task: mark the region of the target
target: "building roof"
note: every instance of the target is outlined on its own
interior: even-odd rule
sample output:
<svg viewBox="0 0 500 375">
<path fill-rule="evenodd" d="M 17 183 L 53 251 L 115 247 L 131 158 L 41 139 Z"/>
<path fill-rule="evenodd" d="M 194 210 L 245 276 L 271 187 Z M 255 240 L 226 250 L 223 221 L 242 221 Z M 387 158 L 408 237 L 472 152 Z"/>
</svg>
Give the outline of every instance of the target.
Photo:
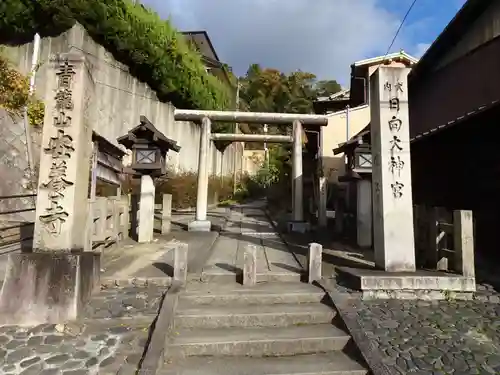
<svg viewBox="0 0 500 375">
<path fill-rule="evenodd" d="M 371 133 L 370 124 L 368 124 L 355 135 L 353 136 L 347 141 L 339 144 L 337 148 L 333 149 L 334 155 L 337 155 L 345 152 L 349 149 L 355 148 L 359 145 L 367 143 L 370 144 L 371 137 Z"/>
<path fill-rule="evenodd" d="M 206 31 L 185 31 L 181 33 L 186 36 L 188 40 L 193 41 L 199 49 L 201 53 L 205 56 L 214 60 L 220 61 L 215 50 L 211 41 Z"/>
<path fill-rule="evenodd" d="M 480 114 L 494 108 L 498 108 L 500 105 L 500 100 L 495 100 L 495 101 L 479 107 L 474 110 L 464 114 L 446 123 L 442 124 L 427 131 L 417 134 L 412 138 L 411 137 L 411 142 L 418 141 L 435 134 L 440 131 L 447 129 L 463 122 L 470 119 L 472 117 Z"/>
<path fill-rule="evenodd" d="M 401 50 L 401 51 L 385 55 L 386 56 L 380 56 L 366 59 L 354 62 L 351 67 L 354 67 L 372 65 L 380 64 L 386 61 L 390 60 L 401 59 L 405 60 L 411 64 L 415 64 L 420 60 L 406 53 L 405 51 Z"/>
<path fill-rule="evenodd" d="M 413 68 L 409 78 L 412 78 L 427 71 L 428 68 L 433 66 L 448 50 L 451 47 L 468 31 L 471 24 L 496 0 L 468 0 L 449 23 L 442 32 L 431 45 L 424 54 L 417 65 Z"/>
<path fill-rule="evenodd" d="M 334 94 L 327 96 L 318 97 L 315 101 L 320 102 L 334 101 L 343 100 L 348 100 L 350 91 L 349 89 L 344 89 Z"/>
<path fill-rule="evenodd" d="M 228 83 L 231 84 L 229 77 L 223 63 L 221 62 L 209 37 L 207 31 L 185 31 L 181 33 L 190 41 L 194 44 L 202 56 L 202 60 L 206 67 L 220 71 Z"/>
<path fill-rule="evenodd" d="M 146 137 L 150 142 L 155 144 L 165 151 L 172 150 L 176 152 L 179 152 L 181 148 L 175 140 L 168 138 L 153 125 L 146 116 L 140 115 L 140 124 L 128 131 L 128 133 L 118 138 L 117 142 L 128 149 L 132 149 L 133 145 L 137 143 L 137 140 Z"/>
</svg>

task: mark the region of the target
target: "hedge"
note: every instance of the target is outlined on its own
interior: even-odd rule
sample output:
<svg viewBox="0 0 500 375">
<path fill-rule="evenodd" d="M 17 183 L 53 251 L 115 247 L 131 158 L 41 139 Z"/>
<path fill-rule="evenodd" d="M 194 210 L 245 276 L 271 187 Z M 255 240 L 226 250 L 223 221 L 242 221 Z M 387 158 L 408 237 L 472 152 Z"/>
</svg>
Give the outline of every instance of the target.
<svg viewBox="0 0 500 375">
<path fill-rule="evenodd" d="M 82 25 L 93 39 L 112 53 L 115 59 L 129 66 L 131 74 L 147 84 L 154 90 L 161 101 L 170 102 L 178 108 L 195 109 L 224 110 L 231 107 L 231 89 L 215 77 L 206 72 L 199 53 L 193 50 L 188 44 L 183 35 L 173 28 L 169 21 L 162 20 L 157 13 L 129 0 L 0 0 L 0 44 L 18 45 L 31 41 L 37 32 L 42 36 L 55 36 L 67 30 L 77 22 Z"/>
</svg>

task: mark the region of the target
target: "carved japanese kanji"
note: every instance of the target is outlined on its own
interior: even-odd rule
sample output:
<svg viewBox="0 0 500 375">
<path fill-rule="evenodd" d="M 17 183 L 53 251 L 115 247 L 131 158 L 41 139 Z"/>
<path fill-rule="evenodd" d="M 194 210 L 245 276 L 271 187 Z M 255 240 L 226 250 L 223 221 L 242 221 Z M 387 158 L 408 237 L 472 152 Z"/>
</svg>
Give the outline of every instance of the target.
<svg viewBox="0 0 500 375">
<path fill-rule="evenodd" d="M 392 131 L 400 132 L 402 125 L 402 121 L 395 116 L 394 115 L 390 121 L 389 119 L 389 129 Z"/>
<path fill-rule="evenodd" d="M 55 99 L 56 101 L 56 108 L 59 110 L 72 110 L 73 108 L 72 93 L 70 89 L 62 89 L 57 92 Z"/>
<path fill-rule="evenodd" d="M 49 233 L 56 235 L 61 233 L 62 224 L 65 222 L 69 215 L 61 204 L 61 199 L 64 199 L 64 193 L 67 188 L 73 185 L 73 182 L 67 180 L 67 161 L 75 150 L 72 137 L 60 128 L 67 128 L 71 126 L 72 120 L 70 113 L 74 108 L 72 96 L 72 90 L 73 78 L 76 73 L 72 64 L 67 60 L 60 62 L 56 73 L 58 80 L 55 98 L 55 108 L 57 112 L 53 119 L 53 124 L 55 128 L 59 128 L 55 137 L 51 137 L 47 146 L 43 151 L 52 157 L 52 162 L 50 170 L 48 174 L 48 181 L 41 183 L 40 188 L 48 190 L 48 197 L 51 204 L 39 218 Z"/>
<path fill-rule="evenodd" d="M 51 207 L 46 209 L 46 214 L 40 216 L 39 219 L 43 223 L 45 227 L 48 232 L 54 235 L 58 235 L 61 233 L 62 225 L 65 222 L 69 215 L 64 209 L 64 208 L 53 201 L 51 201 Z"/>
<path fill-rule="evenodd" d="M 52 158 L 63 159 L 69 159 L 71 156 L 71 152 L 75 151 L 74 150 L 73 143 L 71 136 L 65 134 L 63 130 L 58 130 L 57 136 L 50 139 L 48 147 L 44 149 L 47 154 L 51 154 Z"/>
<path fill-rule="evenodd" d="M 71 126 L 71 122 L 72 120 L 71 116 L 68 116 L 65 111 L 60 111 L 54 118 L 54 126 L 57 127 L 62 128 Z"/>
<path fill-rule="evenodd" d="M 392 174 L 397 174 L 399 178 L 401 172 L 404 167 L 405 163 L 404 162 L 399 155 L 397 156 L 391 156 L 389 164 L 389 168 Z"/>
<path fill-rule="evenodd" d="M 74 65 L 68 62 L 70 61 L 66 60 L 61 63 L 60 63 L 58 72 L 56 74 L 58 77 L 58 88 L 66 89 L 70 89 L 71 87 L 73 77 L 76 73 L 74 69 Z"/>
</svg>

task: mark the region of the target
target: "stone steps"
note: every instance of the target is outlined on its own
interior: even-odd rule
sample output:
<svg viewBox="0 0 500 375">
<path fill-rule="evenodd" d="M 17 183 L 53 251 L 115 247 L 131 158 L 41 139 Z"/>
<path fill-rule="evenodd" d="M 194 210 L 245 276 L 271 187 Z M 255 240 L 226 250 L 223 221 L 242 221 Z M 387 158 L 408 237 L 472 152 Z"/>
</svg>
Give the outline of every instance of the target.
<svg viewBox="0 0 500 375">
<path fill-rule="evenodd" d="M 266 357 L 262 358 L 240 357 L 228 358 L 230 357 L 215 357 L 209 358 L 197 357 L 193 357 L 186 361 L 171 366 L 167 365 L 159 375 L 220 375 L 224 374 L 239 375 L 353 375 L 365 375 L 369 372 L 342 352 L 332 352 L 325 354 L 317 354 L 301 355 L 286 357 Z"/>
<path fill-rule="evenodd" d="M 284 327 L 294 325 L 298 325 L 331 323 L 335 315 L 335 311 L 325 305 L 317 303 L 289 304 L 251 305 L 216 306 L 204 305 L 198 305 L 182 301 L 178 307 L 175 328 L 220 328 L 243 327 Z"/>
<path fill-rule="evenodd" d="M 213 304 L 218 306 L 235 305 L 242 305 L 244 306 L 258 304 L 258 305 L 277 304 L 295 304 L 320 302 L 324 297 L 325 293 L 320 289 L 308 284 L 298 283 L 263 283 L 248 287 L 233 283 L 214 286 L 214 284 L 196 283 L 192 283 L 187 286 L 186 292 L 181 295 L 180 302 L 187 301 L 200 305 Z"/>
<path fill-rule="evenodd" d="M 206 283 L 231 283 L 238 282 L 243 273 L 241 269 L 234 270 L 221 270 L 202 271 L 201 280 Z M 297 283 L 301 281 L 302 274 L 297 272 L 258 272 L 256 274 L 256 279 L 258 283 L 267 283 L 271 282 L 284 283 Z"/>
<path fill-rule="evenodd" d="M 308 354 L 341 350 L 345 347 L 350 338 L 348 334 L 330 324 L 281 327 L 224 328 L 208 329 L 176 330 L 174 338 L 169 348 L 169 353 L 176 357 L 199 356 L 289 356 L 299 354 Z"/>
<path fill-rule="evenodd" d="M 315 286 L 299 283 L 280 283 L 258 284 L 251 287 L 234 284 L 216 284 L 190 283 L 179 298 L 173 330 L 171 331 L 164 365 L 161 374 L 166 375 L 195 375 L 199 374 L 256 375 L 366 375 L 366 369 L 348 355 L 351 338 L 345 331 L 335 325 L 336 311 L 323 302 L 325 292 Z"/>
</svg>

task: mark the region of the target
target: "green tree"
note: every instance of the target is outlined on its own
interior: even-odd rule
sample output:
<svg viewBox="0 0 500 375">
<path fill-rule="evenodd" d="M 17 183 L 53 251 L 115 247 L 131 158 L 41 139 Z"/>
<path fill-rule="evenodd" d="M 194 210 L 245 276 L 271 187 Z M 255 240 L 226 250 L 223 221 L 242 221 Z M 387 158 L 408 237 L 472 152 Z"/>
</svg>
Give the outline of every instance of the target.
<svg viewBox="0 0 500 375">
<path fill-rule="evenodd" d="M 316 82 L 315 86 L 316 96 L 318 97 L 325 96 L 329 96 L 334 94 L 342 90 L 342 89 L 339 83 L 335 80 L 323 80 Z"/>
</svg>

